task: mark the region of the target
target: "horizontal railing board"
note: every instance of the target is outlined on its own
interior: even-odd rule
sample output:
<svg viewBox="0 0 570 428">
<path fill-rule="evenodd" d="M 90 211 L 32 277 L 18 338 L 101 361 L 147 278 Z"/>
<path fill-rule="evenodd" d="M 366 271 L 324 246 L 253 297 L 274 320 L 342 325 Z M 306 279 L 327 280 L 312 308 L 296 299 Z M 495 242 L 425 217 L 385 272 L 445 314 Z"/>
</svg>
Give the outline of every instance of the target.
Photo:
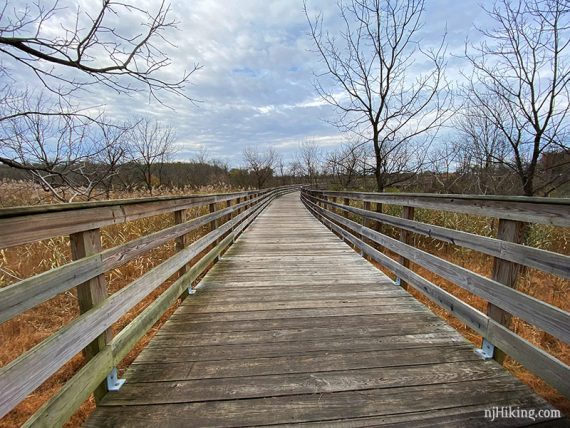
<svg viewBox="0 0 570 428">
<path fill-rule="evenodd" d="M 331 220 L 350 228 L 359 234 L 405 257 L 478 296 L 483 298 L 510 313 L 519 317 L 570 344 L 570 314 L 561 309 L 534 298 L 476 273 L 382 234 L 322 208 L 311 202 L 317 210 L 321 212 Z"/>
<path fill-rule="evenodd" d="M 258 197 L 191 220 L 185 223 L 179 224 L 133 240 L 95 255 L 75 261 L 0 289 L 0 323 L 7 321 L 16 315 L 41 303 L 90 279 L 120 266 L 154 248 L 164 244 L 226 215 L 232 213 L 248 204 L 255 203 L 268 196 L 265 194 Z"/>
<path fill-rule="evenodd" d="M 533 223 L 547 224 L 565 227 L 570 227 L 570 198 L 545 198 L 511 197 L 464 195 L 416 194 L 396 193 L 337 192 L 327 191 L 309 191 L 313 194 L 378 203 L 415 207 L 441 211 L 445 211 L 490 217 L 494 217 Z"/>
<path fill-rule="evenodd" d="M 496 346 L 504 350 L 516 360 L 543 379 L 562 393 L 570 398 L 570 385 L 567 380 L 570 376 L 570 367 L 542 350 L 536 347 L 513 332 L 444 290 L 365 243 L 355 235 L 347 231 L 322 215 L 315 209 L 316 205 L 310 201 L 304 198 L 305 204 L 314 215 L 330 228 L 364 253 L 391 270 L 436 304 L 462 321 Z"/>
<path fill-rule="evenodd" d="M 570 256 L 510 242 L 420 222 L 416 220 L 411 220 L 336 203 L 319 198 L 315 198 L 319 202 L 369 219 L 383 222 L 383 223 L 459 246 L 482 252 L 489 255 L 530 267 L 539 269 L 566 278 L 570 278 Z"/>
<path fill-rule="evenodd" d="M 188 288 L 188 284 L 197 279 L 204 271 L 220 254 L 224 249 L 228 247 L 239 233 L 252 222 L 268 203 L 267 201 L 258 211 L 232 231 L 215 248 L 211 250 L 174 283 L 121 331 L 103 351 L 98 354 L 67 382 L 62 389 L 38 410 L 23 426 L 28 427 L 44 427 L 62 426 L 75 412 L 97 386 L 105 379 L 111 368 L 119 363 L 133 347 L 160 318 L 164 313 L 178 298 Z"/>
<path fill-rule="evenodd" d="M 249 208 L 221 226 L 177 253 L 121 290 L 107 298 L 104 302 L 83 314 L 54 334 L 4 367 L 0 369 L 0 418 L 4 415 L 68 361 L 133 307 L 189 261 L 246 218 L 256 211 L 258 205 Z M 34 373 L 34 377 L 29 377 L 28 373 Z"/>
<path fill-rule="evenodd" d="M 216 198 L 228 196 L 232 198 L 247 196 L 258 193 L 266 193 L 275 189 L 270 187 L 269 189 L 255 190 L 239 192 L 209 194 L 197 195 L 167 196 L 123 199 L 116 199 L 100 201 L 77 202 L 71 203 L 50 204 L 34 206 L 27 206 L 4 208 L 0 208 L 0 219 L 11 217 L 45 214 L 59 212 L 83 210 L 87 210 L 95 208 L 120 206 L 135 205 L 141 205 L 166 202 L 174 202 L 181 205 L 184 201 L 207 198 Z"/>
<path fill-rule="evenodd" d="M 114 224 L 119 224 L 147 217 L 173 212 L 179 210 L 232 200 L 240 196 L 246 196 L 257 193 L 268 193 L 264 192 L 246 192 L 209 196 L 199 196 L 183 198 L 178 200 L 172 200 L 99 206 L 92 208 L 80 208 L 73 210 L 54 210 L 54 212 L 38 213 L 26 215 L 5 216 L 0 219 L 0 248 L 5 248 L 51 238 L 103 227 Z"/>
</svg>

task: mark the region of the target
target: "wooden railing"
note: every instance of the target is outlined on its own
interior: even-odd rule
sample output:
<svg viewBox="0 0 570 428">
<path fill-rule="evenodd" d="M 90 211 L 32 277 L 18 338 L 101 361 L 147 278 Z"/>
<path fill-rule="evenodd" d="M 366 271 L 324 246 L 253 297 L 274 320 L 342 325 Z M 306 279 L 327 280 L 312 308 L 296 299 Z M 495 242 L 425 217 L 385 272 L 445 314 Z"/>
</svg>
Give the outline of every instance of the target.
<svg viewBox="0 0 570 428">
<path fill-rule="evenodd" d="M 64 265 L 0 289 L 0 322 L 4 322 L 64 292 L 76 288 L 81 314 L 54 334 L 0 369 L 0 418 L 6 414 L 82 350 L 88 361 L 56 394 L 27 421 L 26 426 L 61 426 L 93 392 L 97 402 L 117 381 L 115 367 L 179 297 L 185 293 L 192 293 L 191 284 L 212 265 L 235 239 L 276 196 L 298 189 L 294 185 L 266 190 L 199 196 L 110 201 L 8 209 L 0 209 L 0 249 L 60 236 L 69 236 L 73 261 Z M 177 243 L 175 254 L 114 294 L 108 295 L 105 273 L 173 240 Z M 101 227 L 168 213 L 174 214 L 175 225 L 130 241 L 116 247 L 102 250 Z M 178 278 L 124 328 L 115 337 L 111 336 L 111 326 L 178 271 Z M 189 245 L 186 239 L 189 233 L 208 225 L 211 231 Z M 187 221 L 186 209 L 209 206 L 209 213 Z"/>
<path fill-rule="evenodd" d="M 521 266 L 537 269 L 566 279 L 570 278 L 570 256 L 523 245 L 524 232 L 530 222 L 570 228 L 570 200 L 566 199 L 408 194 L 389 194 L 323 191 L 303 189 L 302 199 L 307 208 L 323 223 L 364 255 L 372 259 L 396 275 L 401 281 L 417 290 L 437 305 L 460 320 L 483 337 L 482 355 L 502 361 L 506 353 L 565 395 L 570 397 L 570 367 L 563 362 L 521 337 L 507 327 L 513 315 L 565 342 L 570 344 L 570 313 L 514 289 Z M 413 233 L 476 251 L 493 257 L 493 272 L 490 278 L 481 275 L 415 247 L 411 238 Z M 492 238 L 429 224 L 414 220 L 414 210 L 417 208 L 498 218 L 498 230 L 496 238 Z M 410 260 L 415 264 L 487 301 L 487 313 L 481 312 L 425 278 L 410 268 Z M 383 214 L 382 204 L 401 206 L 401 216 Z M 384 224 L 401 231 L 397 239 L 381 232 Z M 399 260 L 390 257 L 381 248 L 399 256 Z"/>
</svg>

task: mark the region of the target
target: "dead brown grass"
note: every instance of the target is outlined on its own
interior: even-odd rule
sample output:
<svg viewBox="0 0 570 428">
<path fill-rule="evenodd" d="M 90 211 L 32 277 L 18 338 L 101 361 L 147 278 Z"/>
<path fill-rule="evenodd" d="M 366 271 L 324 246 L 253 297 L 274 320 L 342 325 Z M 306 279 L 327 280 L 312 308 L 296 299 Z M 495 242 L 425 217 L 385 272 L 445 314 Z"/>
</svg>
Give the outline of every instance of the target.
<svg viewBox="0 0 570 428">
<path fill-rule="evenodd" d="M 75 292 L 69 291 L 29 310 L 0 326 L 0 333 L 3 345 L 0 349 L 0 367 L 4 366 L 54 333 L 79 315 L 79 309 Z M 0 250 L 0 288 L 62 265 L 71 261 L 69 237 L 59 237 L 24 245 Z M 65 384 L 85 363 L 83 355 L 77 355 L 0 421 L 0 427 L 16 427 L 21 425 Z M 106 274 L 110 294 L 121 289 L 171 256 L 175 251 L 175 244 L 171 242 L 155 249 Z M 167 214 L 142 219 L 124 224 L 114 225 L 102 229 L 103 248 L 111 248 L 139 237 L 174 225 L 173 215 Z M 13 183 L 0 182 L 0 202 L 4 207 L 11 206 L 31 205 L 47 202 L 40 190 L 29 183 Z M 143 300 L 111 327 L 115 335 L 120 331 L 173 283 L 174 276 Z M 178 304 L 172 306 L 118 366 L 120 372 L 128 367 L 176 308 Z M 68 427 L 80 426 L 96 406 L 92 397 L 76 413 L 68 423 Z M 164 195 L 202 194 L 238 191 L 234 189 L 208 187 L 191 191 L 184 189 L 160 193 Z M 113 194 L 114 199 L 145 197 L 143 192 Z M 193 242 L 206 233 L 208 228 L 204 227 L 190 234 L 188 242 Z M 207 208 L 188 210 L 187 215 L 189 219 L 206 213 Z"/>
</svg>

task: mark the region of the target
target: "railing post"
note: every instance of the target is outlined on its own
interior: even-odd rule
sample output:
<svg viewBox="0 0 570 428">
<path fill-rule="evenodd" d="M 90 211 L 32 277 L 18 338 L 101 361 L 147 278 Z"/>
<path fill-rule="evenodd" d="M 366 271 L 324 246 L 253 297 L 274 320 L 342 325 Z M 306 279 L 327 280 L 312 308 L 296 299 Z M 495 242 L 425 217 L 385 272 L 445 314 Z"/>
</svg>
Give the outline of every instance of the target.
<svg viewBox="0 0 570 428">
<path fill-rule="evenodd" d="M 516 263 L 508 261 L 495 257 L 493 265 L 492 279 L 509 287 L 514 288 L 518 279 L 520 271 L 520 265 Z M 524 242 L 525 234 L 526 224 L 522 222 L 518 221 L 503 219 L 499 219 L 498 228 L 496 239 L 520 244 Z M 511 318 L 511 314 L 488 302 L 487 311 L 487 315 L 494 320 L 507 327 L 510 325 Z M 502 365 L 507 355 L 501 349 L 494 348 L 493 358 Z M 483 338 L 483 348 L 487 339 Z"/>
<path fill-rule="evenodd" d="M 368 201 L 364 201 L 363 204 L 363 209 L 369 211 L 371 210 L 371 203 Z M 365 227 L 369 227 L 369 222 L 367 218 L 365 217 L 363 217 L 362 221 L 362 225 Z"/>
<path fill-rule="evenodd" d="M 348 206 L 350 206 L 350 199 L 348 198 L 344 198 L 343 201 L 343 205 Z M 350 217 L 349 216 L 349 212 L 348 211 L 344 211 L 342 215 L 346 218 Z"/>
<path fill-rule="evenodd" d="M 412 233 L 404 229 L 401 229 L 400 234 L 400 241 L 406 244 L 411 245 L 413 244 L 412 239 Z M 414 207 L 408 206 L 403 206 L 402 218 L 410 220 L 413 220 L 415 212 Z M 410 260 L 400 255 L 400 262 L 405 268 L 410 269 Z M 404 280 L 399 279 L 401 286 L 407 289 L 407 284 Z"/>
<path fill-rule="evenodd" d="M 174 220 L 175 224 L 181 224 L 187 222 L 187 211 L 184 209 L 180 210 L 174 211 Z M 176 250 L 179 251 L 183 250 L 187 246 L 188 242 L 188 235 L 184 234 L 176 238 L 175 243 L 176 241 Z M 179 271 L 179 276 L 181 276 L 188 271 L 188 265 L 184 265 Z"/>
<path fill-rule="evenodd" d="M 77 286 L 77 295 L 80 313 L 83 314 L 102 302 L 108 297 L 107 286 L 107 282 L 104 273 L 88 281 Z M 72 259 L 76 260 L 87 257 L 101 252 L 102 248 L 100 228 L 76 233 L 70 235 L 70 242 Z M 105 348 L 106 344 L 111 341 L 113 329 L 109 328 L 86 347 L 83 351 L 84 358 L 88 361 Z M 96 403 L 100 401 L 107 392 L 107 385 L 103 381 L 93 392 Z"/>
<path fill-rule="evenodd" d="M 378 202 L 375 205 L 376 212 L 382 214 L 383 208 L 383 207 L 382 203 Z M 382 233 L 382 222 L 378 221 L 376 221 L 376 231 Z"/>
<path fill-rule="evenodd" d="M 211 232 L 215 231 L 217 229 L 218 225 L 218 220 L 216 219 L 214 220 L 213 220 L 209 223 L 210 231 Z M 210 203 L 209 206 L 209 213 L 214 213 L 216 210 L 216 203 Z M 220 241 L 218 238 L 210 247 L 211 248 L 215 248 L 216 246 Z M 219 261 L 219 257 L 216 257 L 215 261 Z"/>
<path fill-rule="evenodd" d="M 368 218 L 364 217 L 362 217 L 362 221 L 361 223 L 365 228 L 369 228 L 370 226 L 370 222 Z M 364 201 L 363 204 L 363 209 L 367 211 L 371 211 L 371 203 L 368 201 Z M 373 242 L 367 239 L 363 236 L 361 236 L 361 238 L 364 243 L 369 245 L 373 245 Z M 364 255 L 364 251 L 360 251 L 362 256 L 368 258 Z"/>
<path fill-rule="evenodd" d="M 232 200 L 230 199 L 226 201 L 226 208 L 230 208 L 232 204 Z M 231 220 L 232 218 L 232 213 L 230 212 L 226 217 L 225 222 L 227 222 Z"/>
</svg>

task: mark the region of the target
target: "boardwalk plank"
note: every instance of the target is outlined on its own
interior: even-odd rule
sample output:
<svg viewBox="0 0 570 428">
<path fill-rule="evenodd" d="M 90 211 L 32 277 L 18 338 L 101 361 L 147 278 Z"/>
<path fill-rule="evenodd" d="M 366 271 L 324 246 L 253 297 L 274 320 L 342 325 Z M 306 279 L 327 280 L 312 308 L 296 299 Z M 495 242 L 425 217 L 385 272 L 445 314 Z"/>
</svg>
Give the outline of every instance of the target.
<svg viewBox="0 0 570 428">
<path fill-rule="evenodd" d="M 491 424 L 484 416 L 484 409 L 498 405 L 545 409 L 551 407 L 493 361 L 480 361 L 471 344 L 424 306 L 366 261 L 312 217 L 293 193 L 274 201 L 224 255 L 218 263 L 202 280 L 194 296 L 187 298 L 141 353 L 126 373 L 127 382 L 120 392 L 108 395 L 87 422 L 86 427 L 145 426 L 289 426 L 293 424 L 340 427 L 391 426 L 486 426 Z M 524 426 L 521 422 L 506 419 L 492 425 L 509 427 Z"/>
</svg>

